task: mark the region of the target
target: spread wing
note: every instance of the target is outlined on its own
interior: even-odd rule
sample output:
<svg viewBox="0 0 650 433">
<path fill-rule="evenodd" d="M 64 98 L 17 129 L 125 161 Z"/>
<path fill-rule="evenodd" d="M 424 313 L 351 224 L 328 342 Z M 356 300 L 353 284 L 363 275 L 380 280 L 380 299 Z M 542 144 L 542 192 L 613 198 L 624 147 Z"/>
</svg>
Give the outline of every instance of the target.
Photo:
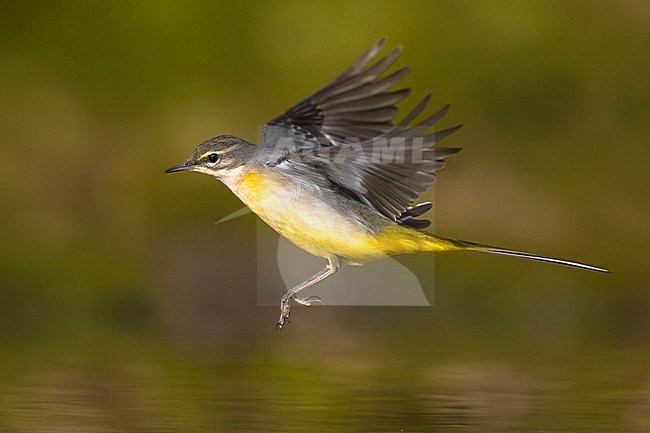
<svg viewBox="0 0 650 433">
<path fill-rule="evenodd" d="M 388 91 L 408 74 L 410 67 L 404 67 L 385 77 L 379 77 L 398 59 L 403 47 L 398 47 L 370 67 L 365 68 L 377 55 L 385 43 L 385 38 L 382 38 L 340 75 L 320 90 L 306 98 L 266 124 L 262 131 L 264 146 L 279 147 L 311 147 L 321 145 L 338 145 L 349 137 L 355 137 L 362 140 L 372 138 L 389 130 L 398 112 L 395 105 L 410 95 L 410 89 Z"/>
<path fill-rule="evenodd" d="M 431 222 L 416 218 L 430 209 L 429 203 L 411 206 L 435 179 L 435 172 L 445 166 L 444 159 L 458 152 L 460 148 L 432 148 L 434 144 L 459 129 L 462 125 L 438 131 L 431 131 L 435 123 L 448 112 L 450 104 L 413 125 L 415 120 L 425 109 L 430 99 L 430 94 L 423 99 L 397 124 L 393 124 L 398 112 L 395 104 L 408 97 L 409 89 L 390 91 L 410 70 L 406 66 L 385 77 L 381 76 L 399 56 L 402 48 L 397 48 L 371 66 L 367 66 L 378 53 L 386 39 L 382 39 L 340 75 L 326 86 L 266 124 L 263 130 L 263 146 L 287 149 L 284 156 L 276 163 L 286 169 L 310 170 L 326 178 L 333 187 L 397 223 L 419 228 L 427 227 Z"/>
</svg>

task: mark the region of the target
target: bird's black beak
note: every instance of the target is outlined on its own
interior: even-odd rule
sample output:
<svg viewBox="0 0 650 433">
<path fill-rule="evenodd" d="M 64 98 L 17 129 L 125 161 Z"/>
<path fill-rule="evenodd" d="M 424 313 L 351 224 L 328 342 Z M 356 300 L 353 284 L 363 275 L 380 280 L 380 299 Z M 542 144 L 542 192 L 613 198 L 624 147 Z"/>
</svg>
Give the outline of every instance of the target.
<svg viewBox="0 0 650 433">
<path fill-rule="evenodd" d="M 190 165 L 188 161 L 186 161 L 182 163 L 168 168 L 169 169 L 166 169 L 164 173 L 172 173 L 176 172 L 185 171 L 191 169 L 192 165 Z"/>
</svg>

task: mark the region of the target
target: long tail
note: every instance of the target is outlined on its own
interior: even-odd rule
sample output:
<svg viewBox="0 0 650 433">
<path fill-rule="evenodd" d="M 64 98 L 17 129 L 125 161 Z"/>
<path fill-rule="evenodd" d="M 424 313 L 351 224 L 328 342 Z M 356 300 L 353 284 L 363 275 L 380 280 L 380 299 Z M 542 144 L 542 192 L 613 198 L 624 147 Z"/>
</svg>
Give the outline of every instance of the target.
<svg viewBox="0 0 650 433">
<path fill-rule="evenodd" d="M 611 271 L 607 269 L 587 264 L 561 259 L 548 257 L 530 253 L 506 249 L 465 241 L 445 239 L 462 250 L 478 251 L 508 256 L 516 257 L 543 262 L 552 263 L 571 267 L 605 273 L 610 273 Z"/>
</svg>

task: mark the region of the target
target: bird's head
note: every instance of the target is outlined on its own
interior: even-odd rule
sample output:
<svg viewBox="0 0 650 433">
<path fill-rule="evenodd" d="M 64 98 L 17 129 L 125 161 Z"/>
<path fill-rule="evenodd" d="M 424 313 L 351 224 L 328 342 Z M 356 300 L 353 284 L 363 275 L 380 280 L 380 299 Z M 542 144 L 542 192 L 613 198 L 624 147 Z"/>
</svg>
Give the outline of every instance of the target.
<svg viewBox="0 0 650 433">
<path fill-rule="evenodd" d="M 221 179 L 228 173 L 244 164 L 256 148 L 256 146 L 238 137 L 230 135 L 221 135 L 205 141 L 199 145 L 185 162 L 168 168 L 164 173 L 170 173 L 182 171 L 192 171 L 207 174 L 217 178 Z"/>
</svg>

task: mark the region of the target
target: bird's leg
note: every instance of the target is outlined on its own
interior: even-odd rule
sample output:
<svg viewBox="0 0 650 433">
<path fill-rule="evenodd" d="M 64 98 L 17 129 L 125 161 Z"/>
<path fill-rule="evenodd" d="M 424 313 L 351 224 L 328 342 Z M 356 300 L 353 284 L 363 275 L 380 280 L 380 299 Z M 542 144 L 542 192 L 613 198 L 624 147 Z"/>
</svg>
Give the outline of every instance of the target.
<svg viewBox="0 0 650 433">
<path fill-rule="evenodd" d="M 277 324 L 277 329 L 280 330 L 285 325 L 290 314 L 291 302 L 293 300 L 302 305 L 309 306 L 316 302 L 322 303 L 321 299 L 316 296 L 311 296 L 307 298 L 303 298 L 296 296 L 300 291 L 321 281 L 337 272 L 340 267 L 340 261 L 337 256 L 328 257 L 328 265 L 323 269 L 306 280 L 287 291 L 281 299 L 281 313 L 280 318 Z"/>
<path fill-rule="evenodd" d="M 278 330 L 282 329 L 290 315 L 291 301 L 298 297 L 294 296 L 300 291 L 326 278 L 332 274 L 332 273 L 328 265 L 326 267 L 308 279 L 288 290 L 281 298 L 281 314 L 277 326 Z M 298 298 L 298 302 L 304 305 L 308 303 L 310 305 L 312 300 L 302 299 L 304 298 Z"/>
</svg>

